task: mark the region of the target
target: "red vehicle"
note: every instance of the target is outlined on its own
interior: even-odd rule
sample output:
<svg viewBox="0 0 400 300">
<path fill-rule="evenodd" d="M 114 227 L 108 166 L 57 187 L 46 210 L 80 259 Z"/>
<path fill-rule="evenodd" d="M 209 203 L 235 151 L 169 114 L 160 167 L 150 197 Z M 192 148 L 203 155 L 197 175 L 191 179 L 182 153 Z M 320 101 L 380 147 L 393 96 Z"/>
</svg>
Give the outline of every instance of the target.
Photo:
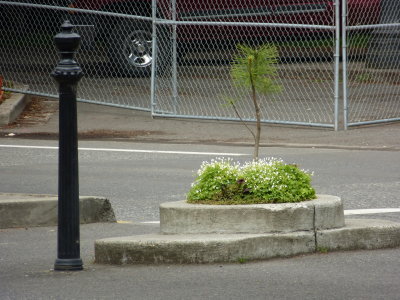
<svg viewBox="0 0 400 300">
<path fill-rule="evenodd" d="M 195 0 L 176 0 L 175 20 L 182 21 L 240 22 L 334 25 L 334 0 Z M 95 38 L 100 36 L 105 40 L 109 58 L 124 73 L 136 76 L 148 76 L 151 70 L 152 54 L 152 22 L 144 20 L 135 20 L 124 18 L 105 18 L 97 14 L 75 13 L 71 13 L 71 21 L 76 25 L 94 25 L 81 27 L 81 33 L 86 43 L 94 41 Z M 199 42 L 203 44 L 210 40 L 222 42 L 246 40 L 279 39 L 283 37 L 305 34 L 305 29 L 257 27 L 225 26 L 183 25 L 177 28 L 177 38 L 180 44 Z M 69 2 L 69 7 L 75 8 L 152 17 L 151 0 L 75 0 Z M 349 21 L 353 24 L 371 24 L 376 23 L 379 16 L 379 6 L 380 0 L 348 0 L 349 11 L 358 12 L 350 16 Z M 170 43 L 171 26 L 159 26 L 158 33 L 159 57 L 158 64 L 162 66 L 167 61 L 170 54 Z M 157 0 L 157 18 L 172 20 L 171 0 Z M 89 28 L 93 35 L 86 35 Z"/>
</svg>

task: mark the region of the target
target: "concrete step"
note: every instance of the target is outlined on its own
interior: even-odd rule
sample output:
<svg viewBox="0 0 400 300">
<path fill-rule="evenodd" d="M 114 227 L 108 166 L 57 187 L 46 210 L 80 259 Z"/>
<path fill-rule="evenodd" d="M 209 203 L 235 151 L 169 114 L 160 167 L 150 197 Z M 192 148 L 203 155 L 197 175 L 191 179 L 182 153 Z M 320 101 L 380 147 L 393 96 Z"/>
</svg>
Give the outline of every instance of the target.
<svg viewBox="0 0 400 300">
<path fill-rule="evenodd" d="M 274 258 L 279 257 L 288 257 L 300 254 L 311 253 L 319 251 L 351 250 L 364 249 L 375 249 L 400 246 L 400 224 L 382 220 L 360 219 L 346 219 L 344 227 L 324 230 L 291 232 L 287 233 L 250 234 L 153 234 L 103 239 L 95 241 L 95 259 L 96 263 L 123 265 L 128 264 L 199 263 L 233 262 Z"/>
</svg>

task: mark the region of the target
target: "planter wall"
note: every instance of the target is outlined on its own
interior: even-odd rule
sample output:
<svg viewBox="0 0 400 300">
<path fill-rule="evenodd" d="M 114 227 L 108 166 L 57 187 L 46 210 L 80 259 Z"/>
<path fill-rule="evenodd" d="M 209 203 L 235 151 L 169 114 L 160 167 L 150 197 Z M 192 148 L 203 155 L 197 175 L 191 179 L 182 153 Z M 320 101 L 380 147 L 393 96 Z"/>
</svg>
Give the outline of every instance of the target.
<svg viewBox="0 0 400 300">
<path fill-rule="evenodd" d="M 343 204 L 339 197 L 327 195 L 319 195 L 316 200 L 293 203 L 271 204 L 237 205 L 215 205 L 189 204 L 185 201 L 179 201 L 160 204 L 160 229 L 163 234 L 186 234 L 209 233 L 269 233 L 280 232 L 309 231 L 319 229 L 339 228 L 344 226 Z"/>
</svg>

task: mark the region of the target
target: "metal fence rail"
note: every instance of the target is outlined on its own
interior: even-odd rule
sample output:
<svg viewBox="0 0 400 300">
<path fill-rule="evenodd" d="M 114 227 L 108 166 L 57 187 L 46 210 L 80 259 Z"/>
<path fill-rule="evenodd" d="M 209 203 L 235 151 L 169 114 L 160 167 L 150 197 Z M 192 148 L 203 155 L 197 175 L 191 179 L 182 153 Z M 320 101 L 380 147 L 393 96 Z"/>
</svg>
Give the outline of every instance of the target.
<svg viewBox="0 0 400 300">
<path fill-rule="evenodd" d="M 82 35 L 82 43 L 77 58 L 85 74 L 79 85 L 79 100 L 94 103 L 148 111 L 157 116 L 168 117 L 238 120 L 235 110 L 247 121 L 255 120 L 249 91 L 238 88 L 231 79 L 231 68 L 238 44 L 257 46 L 267 43 L 277 47 L 279 55 L 276 83 L 281 86 L 281 92 L 261 95 L 263 122 L 339 128 L 342 121 L 345 128 L 354 125 L 400 119 L 399 100 L 399 5 L 396 0 L 347 1 L 336 0 L 275 2 L 266 0 L 239 0 L 235 1 L 195 0 L 110 1 L 110 5 L 101 7 L 101 1 L 85 0 L 86 7 L 66 7 L 63 0 L 15 1 L 0 1 L 0 26 L 0 73 L 6 80 L 5 90 L 20 91 L 17 84 L 21 83 L 29 86 L 27 93 L 57 98 L 56 86 L 49 75 L 59 58 L 53 44 L 53 37 L 66 17 L 76 26 L 76 31 Z M 235 100 L 235 109 L 225 103 Z M 340 6 L 344 10 L 340 19 Z"/>
</svg>

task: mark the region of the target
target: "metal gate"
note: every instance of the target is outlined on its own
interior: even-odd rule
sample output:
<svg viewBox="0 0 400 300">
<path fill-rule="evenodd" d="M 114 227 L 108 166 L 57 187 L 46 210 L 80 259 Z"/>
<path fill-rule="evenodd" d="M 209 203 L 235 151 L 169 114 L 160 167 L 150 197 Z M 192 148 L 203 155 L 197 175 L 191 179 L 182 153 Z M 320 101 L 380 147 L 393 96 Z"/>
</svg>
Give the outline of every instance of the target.
<svg viewBox="0 0 400 300">
<path fill-rule="evenodd" d="M 398 120 L 400 116 L 399 99 L 399 5 L 397 0 L 334 1 L 329 0 L 240 0 L 234 1 L 216 0 L 186 0 L 110 1 L 112 5 L 100 7 L 98 1 L 85 0 L 86 7 L 73 6 L 73 1 L 54 0 L 22 1 L 0 1 L 1 23 L 0 42 L 0 73 L 5 79 L 5 90 L 21 91 L 20 84 L 29 85 L 25 93 L 53 97 L 57 97 L 55 84 L 49 75 L 59 58 L 51 40 L 66 17 L 76 26 L 76 31 L 82 35 L 82 45 L 76 58 L 86 74 L 79 84 L 78 96 L 80 101 L 148 111 L 155 116 L 228 120 L 238 120 L 238 112 L 243 120 L 254 121 L 254 114 L 249 92 L 236 86 L 231 79 L 231 68 L 238 44 L 244 44 L 256 47 L 267 43 L 276 47 L 279 54 L 276 82 L 281 88 L 281 92 L 261 95 L 263 122 L 306 125 L 338 129 L 361 124 Z M 236 102 L 234 108 L 226 103 Z"/>
<path fill-rule="evenodd" d="M 345 127 L 359 125 L 396 121 L 400 120 L 400 2 L 396 0 L 374 0 L 363 10 L 357 10 L 343 6 L 343 42 L 348 47 L 343 47 L 343 89 L 344 121 Z M 376 18 L 374 25 L 361 17 L 368 12 L 374 14 Z M 355 24 L 347 24 L 349 18 L 358 18 L 359 22 Z"/>
<path fill-rule="evenodd" d="M 6 90 L 15 91 L 22 91 L 28 94 L 57 98 L 57 88 L 50 74 L 59 59 L 53 41 L 54 35 L 59 32 L 63 20 L 68 19 L 76 26 L 74 30 L 81 34 L 82 38 L 81 46 L 75 58 L 83 68 L 84 76 L 78 85 L 78 100 L 86 102 L 132 109 L 150 111 L 150 98 L 151 90 L 150 77 L 132 77 L 119 68 L 118 63 L 123 59 L 116 56 L 117 50 L 111 45 L 120 43 L 126 26 L 139 20 L 150 25 L 150 42 L 151 40 L 151 16 L 141 16 L 124 13 L 124 8 L 118 13 L 111 10 L 105 11 L 87 10 L 63 6 L 40 4 L 36 3 L 54 2 L 58 0 L 41 0 L 35 1 L 24 0 L 20 1 L 0 1 L 0 15 L 6 18 L 0 18 L 1 25 L 0 40 L 0 73 L 6 80 Z M 20 84 L 28 87 L 26 91 L 19 88 Z M 58 1 L 63 3 L 69 1 Z M 87 1 L 93 3 L 97 1 Z"/>
<path fill-rule="evenodd" d="M 173 66 L 171 73 L 164 76 L 157 76 L 152 104 L 154 115 L 168 117 L 204 118 L 226 120 L 237 120 L 237 111 L 246 120 L 254 120 L 254 111 L 248 91 L 236 87 L 231 80 L 231 63 L 236 50 L 235 42 L 255 46 L 268 43 L 278 48 L 279 54 L 278 75 L 276 81 L 282 88 L 280 93 L 261 95 L 263 121 L 273 123 L 296 124 L 338 128 L 338 112 L 336 108 L 339 95 L 339 50 L 338 45 L 340 21 L 338 11 L 339 6 L 329 1 L 299 1 L 238 1 L 228 8 L 225 1 L 202 1 L 203 10 L 188 9 L 185 3 L 172 0 L 172 14 L 169 19 L 156 19 L 157 28 L 168 27 L 163 31 L 172 32 L 173 48 L 170 52 Z M 236 101 L 236 109 L 226 105 L 229 100 Z M 158 45 L 161 49 L 168 46 Z"/>
</svg>

